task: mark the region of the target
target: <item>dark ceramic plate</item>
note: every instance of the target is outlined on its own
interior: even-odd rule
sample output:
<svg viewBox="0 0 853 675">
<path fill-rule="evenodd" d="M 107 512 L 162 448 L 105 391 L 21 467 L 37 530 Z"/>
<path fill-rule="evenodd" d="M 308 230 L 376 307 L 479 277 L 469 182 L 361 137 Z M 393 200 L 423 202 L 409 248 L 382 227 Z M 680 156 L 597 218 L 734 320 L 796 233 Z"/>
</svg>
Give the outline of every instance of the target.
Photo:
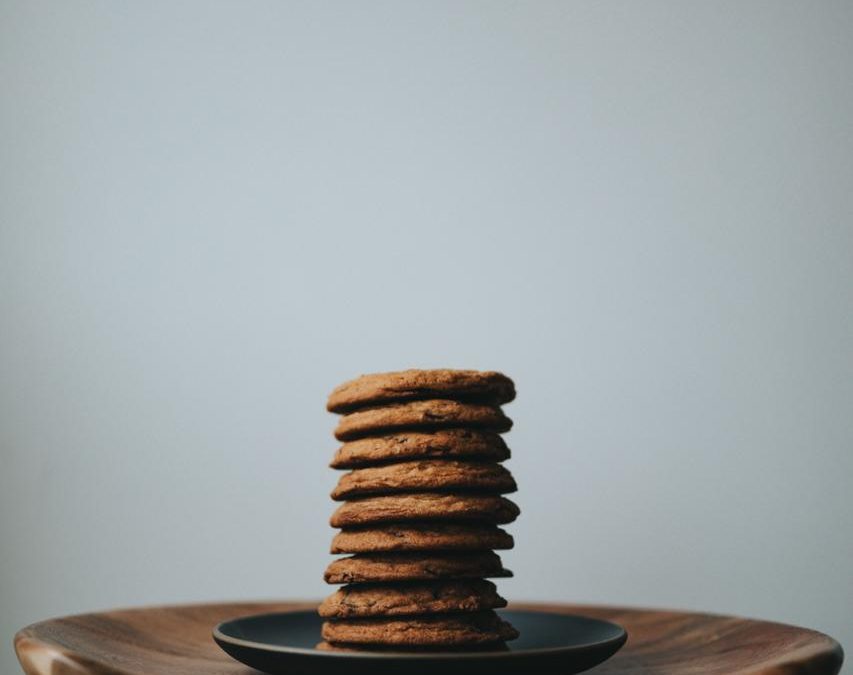
<svg viewBox="0 0 853 675">
<path fill-rule="evenodd" d="M 333 652 L 313 649 L 320 640 L 321 619 L 313 610 L 258 615 L 234 619 L 221 623 L 214 629 L 213 636 L 222 649 L 238 661 L 272 675 L 376 675 L 390 673 L 455 675 L 461 673 L 487 672 L 491 675 L 530 672 L 566 675 L 586 670 L 609 658 L 625 643 L 628 634 L 620 626 L 604 621 L 580 616 L 534 611 L 507 611 L 498 612 L 520 631 L 521 637 L 510 643 L 507 651 L 475 652 Z"/>
</svg>

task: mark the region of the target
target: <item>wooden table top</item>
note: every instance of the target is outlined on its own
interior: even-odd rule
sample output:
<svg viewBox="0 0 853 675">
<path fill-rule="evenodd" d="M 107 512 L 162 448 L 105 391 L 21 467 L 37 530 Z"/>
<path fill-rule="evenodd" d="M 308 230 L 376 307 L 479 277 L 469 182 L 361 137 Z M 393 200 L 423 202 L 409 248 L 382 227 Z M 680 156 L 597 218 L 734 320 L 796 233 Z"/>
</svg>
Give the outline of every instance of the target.
<svg viewBox="0 0 853 675">
<path fill-rule="evenodd" d="M 232 660 L 212 641 L 211 632 L 216 623 L 237 616 L 317 607 L 315 603 L 232 603 L 157 607 L 121 610 L 64 617 L 37 623 L 21 630 L 15 637 L 15 649 L 25 672 L 30 675 L 154 675 L 162 673 L 173 675 L 250 675 L 256 672 Z M 839 672 L 843 657 L 841 647 L 830 637 L 811 630 L 775 623 L 699 613 L 593 606 L 517 604 L 513 608 L 581 614 L 613 621 L 626 628 L 630 637 L 625 647 L 610 660 L 588 672 L 600 675 L 731 675 L 735 674 L 792 675 L 802 673 L 814 675 L 833 675 Z"/>
</svg>

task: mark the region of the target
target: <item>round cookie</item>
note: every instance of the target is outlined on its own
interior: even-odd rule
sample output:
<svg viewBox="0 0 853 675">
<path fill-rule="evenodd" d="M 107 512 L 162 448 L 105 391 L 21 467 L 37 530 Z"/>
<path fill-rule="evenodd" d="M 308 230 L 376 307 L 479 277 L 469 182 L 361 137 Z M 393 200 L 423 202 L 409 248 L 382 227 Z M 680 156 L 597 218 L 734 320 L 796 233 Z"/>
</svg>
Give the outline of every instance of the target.
<svg viewBox="0 0 853 675">
<path fill-rule="evenodd" d="M 484 430 L 460 429 L 442 429 L 431 432 L 403 432 L 376 437 L 363 438 L 345 443 L 338 449 L 330 466 L 337 469 L 349 469 L 396 461 L 435 458 L 474 458 L 499 462 L 510 458 L 510 451 L 502 437 L 496 433 Z"/>
<path fill-rule="evenodd" d="M 322 626 L 322 638 L 329 643 L 376 644 L 405 646 L 458 645 L 478 644 L 511 640 L 518 637 L 518 632 L 508 623 L 500 619 L 495 612 L 491 611 L 462 614 L 413 617 L 353 619 L 338 621 L 325 621 Z"/>
<path fill-rule="evenodd" d="M 438 523 L 426 524 L 394 524 L 382 525 L 369 528 L 345 529 L 337 534 L 333 539 L 330 550 L 332 554 L 353 553 L 373 553 L 435 551 L 463 551 L 504 550 L 513 548 L 514 542 L 513 537 L 501 528 L 485 525 Z"/>
<path fill-rule="evenodd" d="M 366 436 L 377 435 L 400 429 L 416 429 L 425 430 L 458 427 L 470 427 L 487 429 L 498 432 L 509 431 L 513 422 L 496 406 L 461 402 L 442 399 L 432 399 L 390 404 L 382 407 L 360 410 L 344 416 L 340 420 L 334 432 L 335 437 L 342 442 Z"/>
<path fill-rule="evenodd" d="M 455 580 L 421 583 L 383 584 L 360 584 L 345 586 L 326 598 L 317 610 L 321 617 L 338 619 L 391 616 L 400 616 L 483 611 L 507 606 L 506 600 L 499 595 L 494 583 L 479 579 L 475 580 Z"/>
<path fill-rule="evenodd" d="M 510 523 L 516 519 L 520 512 L 518 506 L 507 498 L 491 495 L 456 494 L 432 493 L 424 493 L 369 497 L 346 502 L 339 507 L 333 514 L 330 520 L 331 527 L 348 527 L 369 525 L 375 523 L 425 520 L 478 521 L 496 524 Z"/>
<path fill-rule="evenodd" d="M 406 652 L 424 653 L 449 652 L 503 652 L 510 651 L 509 646 L 503 642 L 483 643 L 475 645 L 449 646 L 444 645 L 422 646 L 409 646 L 405 648 Z M 399 653 L 403 650 L 399 647 L 376 644 L 360 645 L 341 643 L 329 643 L 324 640 L 315 645 L 315 649 L 322 651 L 343 652 L 395 652 Z"/>
<path fill-rule="evenodd" d="M 336 387 L 328 398 L 327 408 L 330 412 L 345 413 L 357 408 L 404 400 L 432 398 L 445 398 L 482 401 L 498 405 L 512 401 L 515 397 L 514 383 L 503 374 L 491 371 L 459 370 L 444 369 L 428 370 L 411 369 L 403 371 L 363 375 Z"/>
<path fill-rule="evenodd" d="M 511 577 L 512 572 L 504 568 L 498 555 L 490 551 L 469 553 L 405 553 L 361 554 L 334 560 L 327 568 L 324 574 L 324 579 L 327 583 L 336 584 L 389 582 L 446 579 L 461 579 Z"/>
<path fill-rule="evenodd" d="M 358 469 L 342 476 L 331 494 L 332 500 L 343 500 L 372 495 L 422 491 L 468 490 L 486 491 L 499 494 L 516 491 L 517 486 L 510 472 L 500 464 L 492 463 L 440 460 L 424 460 L 398 463 L 384 466 Z"/>
</svg>

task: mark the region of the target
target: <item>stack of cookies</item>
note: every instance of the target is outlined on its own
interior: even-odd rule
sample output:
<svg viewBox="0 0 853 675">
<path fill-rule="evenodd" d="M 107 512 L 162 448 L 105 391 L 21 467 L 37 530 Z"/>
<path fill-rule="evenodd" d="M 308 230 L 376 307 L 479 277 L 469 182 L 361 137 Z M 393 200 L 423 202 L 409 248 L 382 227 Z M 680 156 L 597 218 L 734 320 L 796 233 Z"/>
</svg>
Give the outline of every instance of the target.
<svg viewBox="0 0 853 675">
<path fill-rule="evenodd" d="M 512 576 L 492 550 L 512 548 L 513 538 L 497 526 L 514 521 L 519 513 L 518 506 L 501 495 L 517 490 L 512 474 L 500 464 L 511 455 L 501 435 L 513 425 L 499 407 L 516 397 L 513 382 L 501 373 L 458 370 L 409 370 L 400 372 L 366 375 L 337 387 L 328 398 L 328 410 L 342 415 L 334 434 L 342 443 L 330 466 L 347 470 L 332 493 L 332 499 L 345 502 L 332 514 L 331 525 L 342 530 L 334 537 L 331 553 L 352 555 L 332 561 L 324 575 L 329 584 L 345 584 L 321 604 L 323 649 L 444 649 L 499 648 L 519 633 L 493 611 L 507 604 L 488 578 Z"/>
</svg>

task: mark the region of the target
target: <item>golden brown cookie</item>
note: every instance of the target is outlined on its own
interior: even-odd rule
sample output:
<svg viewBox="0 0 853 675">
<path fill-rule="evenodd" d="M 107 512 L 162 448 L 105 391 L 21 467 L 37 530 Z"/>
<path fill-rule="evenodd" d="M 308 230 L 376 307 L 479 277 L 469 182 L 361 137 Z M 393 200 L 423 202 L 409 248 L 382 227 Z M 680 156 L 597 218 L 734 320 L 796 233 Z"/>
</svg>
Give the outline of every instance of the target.
<svg viewBox="0 0 853 675">
<path fill-rule="evenodd" d="M 345 443 L 338 449 L 330 466 L 337 469 L 348 469 L 391 462 L 417 459 L 444 458 L 450 459 L 471 458 L 500 462 L 510 458 L 510 451 L 502 437 L 495 432 L 467 429 L 443 429 L 430 432 L 402 432 L 376 437 L 363 438 Z"/>
<path fill-rule="evenodd" d="M 328 399 L 327 408 L 330 412 L 345 413 L 356 408 L 406 400 L 434 398 L 445 398 L 461 400 L 474 400 L 499 405 L 514 400 L 515 392 L 513 381 L 501 373 L 488 371 L 438 369 L 434 370 L 413 369 L 404 371 L 369 374 L 344 383 L 335 388 Z"/>
<path fill-rule="evenodd" d="M 439 399 L 431 399 L 389 404 L 381 407 L 359 410 L 342 417 L 334 433 L 337 440 L 346 441 L 367 436 L 383 435 L 399 429 L 427 430 L 458 427 L 468 427 L 479 428 L 500 432 L 508 431 L 513 423 L 497 406 L 469 403 Z"/>
<path fill-rule="evenodd" d="M 498 524 L 510 523 L 515 520 L 520 512 L 518 506 L 508 499 L 500 496 L 450 493 L 418 493 L 371 497 L 345 502 L 333 514 L 330 520 L 331 527 L 348 527 L 369 525 L 374 523 L 428 520 L 474 521 Z"/>
<path fill-rule="evenodd" d="M 510 624 L 502 620 L 492 611 L 475 613 L 391 618 L 374 618 L 325 621 L 322 626 L 322 637 L 325 641 L 333 643 L 398 645 L 402 646 L 459 645 L 495 642 L 515 639 L 519 634 Z"/>
<path fill-rule="evenodd" d="M 516 483 L 508 470 L 499 464 L 467 461 L 437 460 L 421 460 L 355 470 L 341 477 L 331 496 L 336 501 L 372 495 L 391 494 L 405 492 L 459 490 L 484 491 L 497 494 L 513 492 L 517 489 Z"/>
<path fill-rule="evenodd" d="M 388 584 L 359 584 L 342 587 L 325 599 L 317 610 L 322 618 L 355 618 L 389 616 L 406 616 L 463 612 L 474 612 L 498 608 L 507 606 L 506 600 L 499 595 L 494 583 L 480 579 L 476 580 L 457 580 Z"/>
<path fill-rule="evenodd" d="M 443 553 L 433 552 L 362 554 L 334 560 L 326 569 L 324 578 L 327 583 L 336 584 L 388 582 L 447 579 L 460 579 L 510 577 L 512 572 L 504 568 L 498 555 L 490 551 L 468 553 Z"/>
<path fill-rule="evenodd" d="M 345 529 L 337 534 L 333 539 L 330 552 L 334 554 L 349 553 L 375 553 L 421 551 L 482 551 L 491 549 L 504 550 L 513 548 L 514 542 L 513 537 L 501 528 L 485 525 L 430 523 L 390 524 L 367 528 Z"/>
</svg>

